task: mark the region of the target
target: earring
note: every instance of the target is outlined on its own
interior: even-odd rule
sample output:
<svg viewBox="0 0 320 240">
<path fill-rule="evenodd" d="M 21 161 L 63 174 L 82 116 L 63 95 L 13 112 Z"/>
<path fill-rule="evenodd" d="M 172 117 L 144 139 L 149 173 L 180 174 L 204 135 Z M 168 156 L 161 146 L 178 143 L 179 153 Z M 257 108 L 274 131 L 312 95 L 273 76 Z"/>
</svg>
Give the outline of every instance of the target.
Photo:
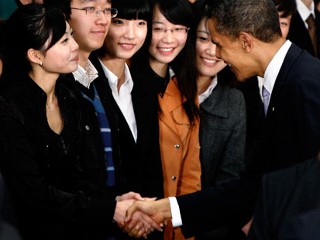
<svg viewBox="0 0 320 240">
<path fill-rule="evenodd" d="M 37 64 L 39 64 L 39 66 L 43 66 L 43 62 L 41 61 Z"/>
</svg>

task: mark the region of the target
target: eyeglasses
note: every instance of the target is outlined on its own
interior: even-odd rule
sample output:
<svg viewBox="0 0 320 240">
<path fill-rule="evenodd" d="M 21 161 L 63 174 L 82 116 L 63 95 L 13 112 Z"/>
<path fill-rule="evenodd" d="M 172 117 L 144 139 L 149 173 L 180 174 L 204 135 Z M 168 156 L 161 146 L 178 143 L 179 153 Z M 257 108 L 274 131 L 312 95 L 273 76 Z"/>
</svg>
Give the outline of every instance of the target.
<svg viewBox="0 0 320 240">
<path fill-rule="evenodd" d="M 167 31 L 171 31 L 172 34 L 176 35 L 180 35 L 184 34 L 188 32 L 190 28 L 184 27 L 177 27 L 172 29 L 160 27 L 153 27 L 152 31 L 157 34 L 161 34 L 162 35 L 165 33 L 167 33 Z"/>
<path fill-rule="evenodd" d="M 112 8 L 98 9 L 94 7 L 90 7 L 80 8 L 71 7 L 71 9 L 85 11 L 87 16 L 88 15 L 93 16 L 95 14 L 97 16 L 99 16 L 102 12 L 105 15 L 111 15 L 111 18 L 117 17 L 118 11 L 116 8 Z"/>
</svg>

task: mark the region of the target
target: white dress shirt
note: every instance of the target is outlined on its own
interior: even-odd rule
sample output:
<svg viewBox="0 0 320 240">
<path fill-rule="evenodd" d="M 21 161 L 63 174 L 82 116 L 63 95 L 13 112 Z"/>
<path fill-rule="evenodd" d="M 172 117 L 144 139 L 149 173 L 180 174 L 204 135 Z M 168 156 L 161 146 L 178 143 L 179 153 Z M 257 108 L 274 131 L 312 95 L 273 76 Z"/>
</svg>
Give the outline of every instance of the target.
<svg viewBox="0 0 320 240">
<path fill-rule="evenodd" d="M 283 63 L 285 57 L 292 43 L 291 43 L 288 39 L 277 52 L 272 59 L 268 65 L 264 74 L 264 82 L 263 84 L 270 94 L 271 95 L 276 79 L 279 73 L 281 67 Z M 175 197 L 169 197 L 171 214 L 172 214 L 172 221 L 173 227 L 177 227 L 182 226 L 182 220 L 179 206 Z M 261 91 L 262 85 L 258 87 L 260 87 L 260 93 L 261 95 Z"/>
<path fill-rule="evenodd" d="M 200 104 L 206 100 L 211 94 L 214 88 L 216 87 L 217 83 L 217 75 L 215 75 L 207 89 L 201 94 L 197 97 L 199 97 L 199 104 Z"/>
<path fill-rule="evenodd" d="M 109 85 L 112 91 L 112 94 L 122 113 L 126 120 L 131 131 L 135 141 L 137 141 L 137 128 L 135 116 L 133 106 L 131 93 L 133 88 L 133 82 L 130 71 L 126 63 L 125 66 L 125 70 L 124 74 L 125 76 L 125 80 L 123 84 L 120 86 L 119 92 L 117 87 L 118 83 L 118 77 L 113 73 L 104 65 L 100 59 L 99 59 L 106 77 L 107 77 Z"/>
<path fill-rule="evenodd" d="M 312 1 L 311 5 L 311 9 L 308 8 L 302 1 L 303 0 L 296 0 L 297 10 L 305 24 L 305 25 L 308 30 L 308 24 L 306 22 L 307 18 L 312 14 L 315 19 L 315 14 L 314 10 L 315 6 L 314 7 L 314 2 Z"/>
<path fill-rule="evenodd" d="M 77 70 L 72 73 L 76 81 L 77 81 L 85 87 L 88 88 L 90 87 L 91 82 L 95 80 L 98 76 L 98 72 L 89 59 L 86 66 L 86 69 L 82 68 L 79 64 Z"/>
</svg>

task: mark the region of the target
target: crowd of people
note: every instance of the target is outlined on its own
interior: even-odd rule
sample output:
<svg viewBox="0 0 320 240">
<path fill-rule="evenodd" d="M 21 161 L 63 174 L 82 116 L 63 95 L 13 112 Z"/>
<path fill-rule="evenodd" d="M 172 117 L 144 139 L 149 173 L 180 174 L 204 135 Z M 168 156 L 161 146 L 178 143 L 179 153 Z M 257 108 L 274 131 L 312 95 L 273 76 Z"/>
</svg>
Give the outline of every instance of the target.
<svg viewBox="0 0 320 240">
<path fill-rule="evenodd" d="M 43 239 L 61 240 L 65 239 L 120 240 L 139 238 L 172 240 L 317 239 L 320 227 L 319 196 L 316 185 L 320 180 L 320 123 L 320 21 L 319 2 L 311 0 L 124 0 L 16 0 L 17 8 L 7 19 L 0 22 L 0 239 L 28 240 Z"/>
</svg>

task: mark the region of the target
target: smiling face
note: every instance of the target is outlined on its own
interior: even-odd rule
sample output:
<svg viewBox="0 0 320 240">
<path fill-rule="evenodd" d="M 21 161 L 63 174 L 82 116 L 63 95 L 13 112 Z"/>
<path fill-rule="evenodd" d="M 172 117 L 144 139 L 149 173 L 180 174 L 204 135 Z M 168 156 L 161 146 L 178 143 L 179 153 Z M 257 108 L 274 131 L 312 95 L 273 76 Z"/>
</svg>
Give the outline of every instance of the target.
<svg viewBox="0 0 320 240">
<path fill-rule="evenodd" d="M 199 77 L 205 77 L 210 79 L 223 69 L 227 65 L 224 61 L 216 57 L 216 46 L 211 40 L 211 36 L 207 28 L 206 24 L 206 20 L 204 17 L 200 22 L 197 29 L 196 44 L 196 64 L 199 75 Z"/>
<path fill-rule="evenodd" d="M 81 52 L 85 52 L 89 54 L 94 50 L 98 49 L 102 46 L 110 24 L 111 18 L 111 14 L 104 14 L 103 12 L 90 14 L 83 10 L 78 10 L 83 8 L 93 7 L 98 10 L 107 8 L 111 8 L 111 3 L 107 0 L 71 0 L 71 8 L 80 8 L 78 9 L 71 9 L 71 13 L 69 22 L 71 27 L 75 32 L 74 37 L 79 45 Z"/>
<path fill-rule="evenodd" d="M 149 52 L 151 57 L 150 62 L 151 66 L 160 65 L 166 65 L 174 60 L 174 59 L 180 52 L 186 44 L 187 36 L 188 34 L 186 30 L 186 26 L 171 24 L 173 23 L 169 22 L 161 12 L 157 4 L 154 9 L 152 24 L 152 37 L 149 48 Z"/>
<path fill-rule="evenodd" d="M 48 72 L 57 73 L 69 73 L 77 70 L 79 57 L 78 56 L 78 50 L 79 46 L 75 41 L 72 36 L 71 29 L 68 23 L 67 24 L 66 32 L 61 39 L 45 52 L 43 60 L 42 59 L 43 64 L 42 68 Z"/>
<path fill-rule="evenodd" d="M 216 57 L 222 59 L 225 63 L 229 64 L 231 69 L 235 74 L 239 81 L 244 81 L 250 77 L 257 75 L 254 71 L 256 70 L 251 66 L 252 60 L 250 58 L 250 54 L 247 53 L 244 48 L 245 43 L 240 35 L 238 38 L 233 39 L 229 36 L 223 35 L 216 31 L 215 25 L 215 21 L 209 18 L 208 23 L 208 27 L 211 34 L 211 39 L 216 45 Z"/>
<path fill-rule="evenodd" d="M 144 42 L 147 34 L 147 22 L 141 19 L 133 20 L 129 20 L 121 18 L 112 19 L 110 27 L 107 35 L 105 40 L 104 47 L 105 48 L 107 57 L 116 58 L 127 60 L 129 59 L 140 49 Z"/>
</svg>

